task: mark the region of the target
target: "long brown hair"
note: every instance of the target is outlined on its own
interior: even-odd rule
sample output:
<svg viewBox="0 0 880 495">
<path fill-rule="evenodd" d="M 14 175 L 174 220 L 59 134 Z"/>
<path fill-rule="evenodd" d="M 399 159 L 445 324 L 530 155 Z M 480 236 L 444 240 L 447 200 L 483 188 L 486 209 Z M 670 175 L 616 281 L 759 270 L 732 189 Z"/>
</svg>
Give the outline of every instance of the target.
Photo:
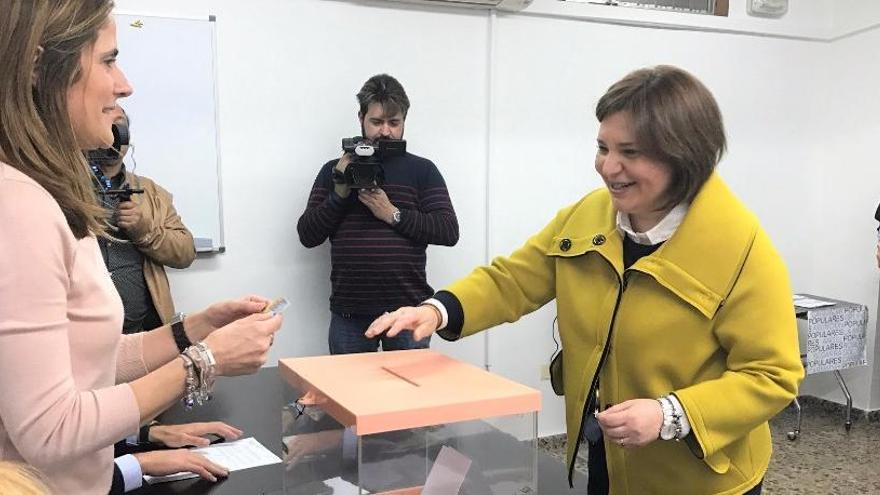
<svg viewBox="0 0 880 495">
<path fill-rule="evenodd" d="M 48 191 L 58 203 L 75 237 L 79 239 L 91 234 L 104 235 L 106 214 L 96 201 L 92 174 L 78 145 L 68 113 L 67 89 L 83 75 L 80 59 L 82 53 L 95 43 L 99 31 L 108 21 L 113 5 L 112 0 L 0 0 L 0 30 L 0 154 L 0 158 L 31 178 Z"/>
<path fill-rule="evenodd" d="M 39 473 L 31 467 L 23 464 L 6 461 L 0 461 L 0 493 L 7 495 L 48 495 L 50 492 Z"/>
<path fill-rule="evenodd" d="M 726 139 L 721 113 L 716 101 L 710 91 L 693 75 L 677 67 L 665 65 L 635 70 L 610 87 L 600 99 L 596 108 L 596 117 L 601 122 L 607 117 L 619 112 L 626 112 L 632 120 L 635 130 L 637 144 L 651 157 L 669 165 L 673 174 L 666 193 L 664 208 L 673 206 L 684 201 L 691 201 L 711 175 L 726 149 Z"/>
</svg>

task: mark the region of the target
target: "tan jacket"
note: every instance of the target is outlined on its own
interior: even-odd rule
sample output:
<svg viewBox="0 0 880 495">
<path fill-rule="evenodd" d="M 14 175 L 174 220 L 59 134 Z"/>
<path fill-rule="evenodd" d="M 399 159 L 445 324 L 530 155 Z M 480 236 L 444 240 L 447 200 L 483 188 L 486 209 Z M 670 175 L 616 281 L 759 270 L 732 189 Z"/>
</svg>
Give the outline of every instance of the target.
<svg viewBox="0 0 880 495">
<path fill-rule="evenodd" d="M 627 450 L 605 441 L 611 495 L 734 495 L 743 493 L 763 479 L 772 450 L 768 420 L 793 400 L 803 377 L 788 275 L 782 260 L 758 222 L 716 174 L 700 190 L 677 232 L 657 250 L 624 270 L 622 244 L 608 190 L 598 190 L 562 211 L 545 228 L 509 257 L 497 259 L 447 288 L 461 301 L 464 313 L 462 337 L 504 322 L 511 322 L 555 299 L 564 356 L 564 383 L 568 439 L 568 462 L 572 463 L 587 399 L 598 383 L 601 408 L 635 398 L 655 398 L 674 392 L 684 408 L 693 431 L 687 443 L 657 440 L 642 448 Z M 607 353 L 605 364 L 597 373 L 603 353 Z"/>
<path fill-rule="evenodd" d="M 171 194 L 149 178 L 138 176 L 126 170 L 126 181 L 133 188 L 143 188 L 145 193 L 133 195 L 132 200 L 141 206 L 142 217 L 138 225 L 128 231 L 130 238 L 145 257 L 143 271 L 153 303 L 163 323 L 167 323 L 175 313 L 171 292 L 164 266 L 180 269 L 190 267 L 196 256 L 193 237 L 174 208 Z"/>
</svg>

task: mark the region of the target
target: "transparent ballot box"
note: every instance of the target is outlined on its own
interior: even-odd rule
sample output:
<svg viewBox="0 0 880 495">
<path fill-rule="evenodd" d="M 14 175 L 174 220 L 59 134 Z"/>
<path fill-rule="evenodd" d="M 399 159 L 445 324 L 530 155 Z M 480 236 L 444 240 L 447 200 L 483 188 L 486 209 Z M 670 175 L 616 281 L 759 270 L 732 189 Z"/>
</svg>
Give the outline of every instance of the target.
<svg viewBox="0 0 880 495">
<path fill-rule="evenodd" d="M 282 359 L 278 366 L 283 379 L 286 406 L 282 409 L 282 440 L 284 447 L 284 494 L 393 495 L 527 495 L 537 493 L 537 413 L 540 408 L 540 392 L 428 349 L 329 356 Z"/>
</svg>

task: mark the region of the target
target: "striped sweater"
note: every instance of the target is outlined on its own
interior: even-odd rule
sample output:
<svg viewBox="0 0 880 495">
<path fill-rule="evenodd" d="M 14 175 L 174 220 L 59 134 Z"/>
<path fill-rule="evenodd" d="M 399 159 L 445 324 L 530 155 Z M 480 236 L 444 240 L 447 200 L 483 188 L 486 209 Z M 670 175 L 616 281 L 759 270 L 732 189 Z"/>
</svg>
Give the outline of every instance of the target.
<svg viewBox="0 0 880 495">
<path fill-rule="evenodd" d="M 309 248 L 320 245 L 329 237 L 331 244 L 331 285 L 330 308 L 332 312 L 371 316 L 403 306 L 417 304 L 434 294 L 426 278 L 426 249 L 428 244 L 454 246 L 459 238 L 458 222 L 443 178 L 436 166 L 429 160 L 407 153 L 402 156 L 389 159 L 384 162 L 385 183 L 382 187 L 392 204 L 402 211 L 401 222 L 393 227 L 376 218 L 366 206 L 359 202 L 355 190 L 345 199 L 334 193 L 331 171 L 339 160 L 328 161 L 320 170 L 312 188 L 305 211 L 299 219 L 297 229 L 302 244 Z"/>
</svg>

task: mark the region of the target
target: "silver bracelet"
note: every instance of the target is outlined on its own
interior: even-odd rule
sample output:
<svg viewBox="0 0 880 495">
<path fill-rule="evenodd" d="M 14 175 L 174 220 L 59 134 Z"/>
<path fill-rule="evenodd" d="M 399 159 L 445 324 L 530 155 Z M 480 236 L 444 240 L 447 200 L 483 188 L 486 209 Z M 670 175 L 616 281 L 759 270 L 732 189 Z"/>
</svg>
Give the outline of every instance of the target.
<svg viewBox="0 0 880 495">
<path fill-rule="evenodd" d="M 194 362 L 185 354 L 181 354 L 180 356 L 183 361 L 186 373 L 185 390 L 182 402 L 185 410 L 191 410 L 195 404 L 198 386 L 196 382 L 197 381 Z"/>
<path fill-rule="evenodd" d="M 661 397 L 655 400 L 660 404 L 662 413 L 662 423 L 658 437 L 663 440 L 670 440 L 674 438 L 674 433 L 673 418 L 674 408 L 670 400 L 666 397 Z"/>
<path fill-rule="evenodd" d="M 672 422 L 673 429 L 674 433 L 674 440 L 679 441 L 683 438 L 682 414 L 679 411 L 674 405 L 671 399 L 669 399 L 669 396 L 662 398 L 668 403 L 671 410 Z"/>
<path fill-rule="evenodd" d="M 195 345 L 204 361 L 204 366 L 202 370 L 202 390 L 206 401 L 212 399 L 213 388 L 216 376 L 216 361 L 209 347 L 202 341 Z"/>
<path fill-rule="evenodd" d="M 196 401 L 200 406 L 212 399 L 212 392 L 216 374 L 216 361 L 207 345 L 203 343 L 199 343 L 188 348 L 184 352 L 193 362 L 197 371 L 199 380 L 198 392 L 196 395 Z"/>
<path fill-rule="evenodd" d="M 666 396 L 657 399 L 661 407 L 663 419 L 659 436 L 662 440 L 670 440 L 677 439 L 681 434 L 680 416 L 678 425 L 676 427 L 676 415 L 674 406 L 671 400 Z"/>
</svg>

